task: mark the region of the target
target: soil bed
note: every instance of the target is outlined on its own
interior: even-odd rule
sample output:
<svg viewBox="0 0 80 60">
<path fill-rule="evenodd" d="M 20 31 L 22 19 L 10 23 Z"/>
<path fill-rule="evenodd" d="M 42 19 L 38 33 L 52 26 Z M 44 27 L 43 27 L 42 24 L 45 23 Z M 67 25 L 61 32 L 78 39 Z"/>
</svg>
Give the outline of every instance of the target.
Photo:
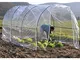
<svg viewBox="0 0 80 60">
<path fill-rule="evenodd" d="M 0 58 L 80 58 L 80 49 L 76 49 L 73 47 L 66 44 L 65 45 L 64 47 L 60 48 L 47 48 L 47 51 L 40 50 L 34 51 L 23 47 L 17 46 L 11 43 L 8 43 L 4 41 L 0 38 Z"/>
</svg>

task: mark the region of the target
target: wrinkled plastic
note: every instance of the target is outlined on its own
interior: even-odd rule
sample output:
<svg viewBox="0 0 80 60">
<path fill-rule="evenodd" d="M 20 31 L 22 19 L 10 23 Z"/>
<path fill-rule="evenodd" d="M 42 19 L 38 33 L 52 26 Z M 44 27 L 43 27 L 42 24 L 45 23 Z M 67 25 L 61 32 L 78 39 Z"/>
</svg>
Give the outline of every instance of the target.
<svg viewBox="0 0 80 60">
<path fill-rule="evenodd" d="M 12 8 L 8 11 L 7 12 L 4 17 L 3 22 L 2 38 L 4 40 L 8 42 L 14 43 L 14 44 L 25 47 L 35 50 L 37 50 L 38 46 L 38 42 L 43 40 L 47 40 L 48 42 L 49 38 L 49 37 L 47 39 L 47 34 L 44 33 L 46 32 L 43 33 L 40 31 L 41 27 L 43 24 L 50 25 L 54 26 L 55 30 L 54 29 L 53 33 L 55 36 L 55 40 L 58 41 L 63 42 L 61 43 L 66 43 L 70 45 L 72 45 L 76 48 L 79 48 L 79 39 L 78 41 L 79 35 L 79 29 L 77 21 L 73 13 L 70 8 L 70 7 L 64 5 L 60 5 L 56 4 L 57 5 L 37 5 L 21 6 L 16 6 Z M 26 40 L 27 39 L 32 40 L 27 43 L 23 43 L 25 42 L 20 40 L 24 40 L 22 39 Z M 44 46 L 44 48 L 45 50 L 47 46 Z M 48 36 L 50 35 L 50 33 L 49 31 Z M 64 37 L 66 36 L 69 38 Z M 50 27 L 49 30 L 50 31 Z"/>
</svg>

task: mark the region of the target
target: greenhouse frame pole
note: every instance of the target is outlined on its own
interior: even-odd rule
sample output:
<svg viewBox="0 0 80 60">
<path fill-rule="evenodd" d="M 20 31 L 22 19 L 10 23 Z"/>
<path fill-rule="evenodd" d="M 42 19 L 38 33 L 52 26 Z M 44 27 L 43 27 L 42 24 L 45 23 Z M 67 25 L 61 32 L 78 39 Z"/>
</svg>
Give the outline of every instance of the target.
<svg viewBox="0 0 80 60">
<path fill-rule="evenodd" d="M 41 16 L 45 11 L 46 10 L 50 7 L 50 5 L 44 9 L 44 12 L 43 10 L 39 17 L 37 23 L 37 29 L 36 27 L 37 35 L 37 45 L 38 43 L 38 24 Z M 38 49 L 38 48 L 37 47 L 37 49 Z"/>
<path fill-rule="evenodd" d="M 20 17 L 24 11 L 20 14 L 20 15 L 18 19 L 19 22 L 20 18 Z M 24 10 L 27 10 L 25 9 L 29 7 L 27 6 L 26 6 Z M 18 33 L 21 35 L 21 31 Z M 22 25 L 21 27 L 20 25 L 20 31 L 21 29 Z M 19 37 L 22 38 L 21 36 Z"/>
<path fill-rule="evenodd" d="M 11 27 L 10 32 L 11 30 L 11 36 L 10 34 L 11 37 L 10 37 L 12 41 L 12 21 L 14 15 L 19 8 L 21 6 L 18 6 L 16 10 L 14 12 L 12 16 L 11 23 Z"/>
<path fill-rule="evenodd" d="M 26 15 L 34 8 L 38 6 L 36 6 L 32 7 L 24 16 L 21 24 L 22 27 L 23 26 L 23 23 L 25 19 L 23 19 L 27 16 Z M 22 28 L 21 26 L 21 38 L 22 36 Z"/>
</svg>

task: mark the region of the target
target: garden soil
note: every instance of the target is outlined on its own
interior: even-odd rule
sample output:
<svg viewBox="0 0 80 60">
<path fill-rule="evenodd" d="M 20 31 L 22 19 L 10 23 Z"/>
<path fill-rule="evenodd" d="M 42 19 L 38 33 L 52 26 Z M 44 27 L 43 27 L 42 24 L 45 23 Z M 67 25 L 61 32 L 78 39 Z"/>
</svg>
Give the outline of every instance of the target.
<svg viewBox="0 0 80 60">
<path fill-rule="evenodd" d="M 76 49 L 73 47 L 66 44 L 64 44 L 64 47 L 58 48 L 59 47 L 55 48 L 50 48 L 48 47 L 46 51 L 42 50 L 36 50 L 38 51 L 31 50 L 27 48 L 22 47 L 14 45 L 14 44 L 3 41 L 0 37 L 0 58 L 80 58 L 80 49 Z"/>
</svg>

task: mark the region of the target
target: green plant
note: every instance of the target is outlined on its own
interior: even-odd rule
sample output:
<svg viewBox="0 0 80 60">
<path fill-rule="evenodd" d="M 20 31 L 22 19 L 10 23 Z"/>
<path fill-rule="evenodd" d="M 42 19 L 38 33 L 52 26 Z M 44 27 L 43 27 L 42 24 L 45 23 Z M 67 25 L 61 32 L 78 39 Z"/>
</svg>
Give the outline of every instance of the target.
<svg viewBox="0 0 80 60">
<path fill-rule="evenodd" d="M 17 37 L 14 37 L 18 42 L 23 43 L 32 43 L 33 40 L 31 39 L 33 38 L 21 39 Z"/>
<path fill-rule="evenodd" d="M 35 43 L 37 42 L 33 42 L 32 38 L 22 39 L 21 39 L 17 37 L 18 38 L 16 38 L 18 42 L 23 43 L 29 43 L 33 45 L 31 46 L 38 47 L 36 46 L 40 47 L 40 48 L 45 50 L 45 49 L 47 46 L 52 48 L 59 47 L 63 47 L 63 44 L 60 42 L 49 40 L 51 41 L 46 40 L 42 40 L 38 41 L 38 44 Z M 52 35 L 50 36 L 52 37 Z M 51 38 L 51 39 L 52 39 L 53 38 Z"/>
<path fill-rule="evenodd" d="M 43 45 L 41 42 L 38 42 L 38 46 L 43 49 L 45 49 L 44 43 Z"/>
<path fill-rule="evenodd" d="M 46 48 L 48 44 L 48 40 L 45 40 L 43 43 Z"/>
<path fill-rule="evenodd" d="M 42 40 L 38 42 L 38 46 L 43 49 L 45 49 L 47 46 L 52 48 L 59 47 L 63 47 L 63 44 L 61 42 L 53 41 L 43 40 L 42 42 Z"/>
<path fill-rule="evenodd" d="M 17 38 L 18 42 L 23 43 L 25 43 L 25 41 L 19 38 Z"/>
<path fill-rule="evenodd" d="M 64 45 L 60 42 L 56 42 L 55 45 L 55 47 L 63 47 Z"/>
<path fill-rule="evenodd" d="M 25 43 L 24 39 L 23 41 L 22 39 L 21 43 Z"/>
<path fill-rule="evenodd" d="M 49 35 L 51 39 L 52 38 L 54 37 L 54 34 L 51 34 Z"/>
<path fill-rule="evenodd" d="M 33 41 L 32 38 L 28 38 L 24 41 L 30 43 Z"/>
<path fill-rule="evenodd" d="M 48 47 L 54 48 L 55 47 L 55 43 L 51 42 L 49 42 L 48 45 Z"/>
<path fill-rule="evenodd" d="M 21 42 L 23 41 L 19 38 L 17 38 L 18 43 L 19 42 Z"/>
<path fill-rule="evenodd" d="M 30 43 L 35 47 L 37 47 L 37 46 L 36 42 L 32 42 L 34 43 Z"/>
</svg>

